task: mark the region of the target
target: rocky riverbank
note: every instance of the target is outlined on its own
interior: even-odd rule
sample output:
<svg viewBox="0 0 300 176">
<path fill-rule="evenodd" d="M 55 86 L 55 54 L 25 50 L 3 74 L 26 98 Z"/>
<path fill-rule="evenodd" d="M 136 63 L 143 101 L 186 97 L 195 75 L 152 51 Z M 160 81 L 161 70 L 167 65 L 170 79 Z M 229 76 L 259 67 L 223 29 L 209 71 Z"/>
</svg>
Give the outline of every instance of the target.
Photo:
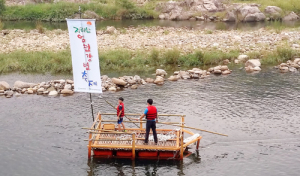
<svg viewBox="0 0 300 176">
<path fill-rule="evenodd" d="M 115 91 L 128 88 L 136 89 L 140 86 L 147 84 L 152 84 L 163 85 L 165 81 L 176 81 L 180 79 L 203 79 L 207 77 L 212 73 L 218 75 L 218 74 L 227 75 L 232 72 L 226 65 L 213 67 L 207 70 L 203 70 L 199 68 L 193 68 L 192 70 L 184 71 L 175 71 L 173 76 L 172 74 L 167 80 L 166 78 L 167 74 L 165 70 L 161 69 L 157 69 L 155 74 L 156 78 L 154 79 L 150 78 L 142 79 L 139 75 L 131 76 L 124 76 L 117 78 L 110 78 L 106 75 L 101 76 L 102 87 L 102 91 Z M 68 95 L 72 95 L 74 92 L 74 82 L 71 80 L 67 80 L 62 79 L 58 80 L 53 80 L 45 82 L 37 83 L 29 83 L 20 81 L 16 81 L 12 88 L 8 83 L 4 81 L 0 81 L 0 96 L 5 96 L 6 98 L 10 98 L 14 95 L 17 97 L 23 94 L 31 94 L 51 96 Z"/>
<path fill-rule="evenodd" d="M 253 52 L 270 51 L 274 50 L 278 47 L 285 46 L 298 50 L 300 49 L 300 29 L 286 29 L 281 31 L 261 29 L 256 31 L 240 31 L 236 30 L 228 31 L 212 31 L 200 29 L 175 28 L 171 27 L 144 27 L 115 29 L 114 27 L 109 27 L 105 30 L 97 30 L 97 39 L 99 51 L 106 51 L 116 49 L 125 49 L 133 51 L 159 49 L 171 49 L 176 48 L 184 53 L 190 53 L 198 49 L 201 50 L 214 50 L 216 49 L 225 52 L 233 50 L 237 50 L 241 53 Z M 44 33 L 40 33 L 36 30 L 27 31 L 21 30 L 1 30 L 0 41 L 2 45 L 0 49 L 0 53 L 8 53 L 23 49 L 25 52 L 38 51 L 59 51 L 69 49 L 70 46 L 68 32 L 60 30 L 47 31 Z"/>
</svg>

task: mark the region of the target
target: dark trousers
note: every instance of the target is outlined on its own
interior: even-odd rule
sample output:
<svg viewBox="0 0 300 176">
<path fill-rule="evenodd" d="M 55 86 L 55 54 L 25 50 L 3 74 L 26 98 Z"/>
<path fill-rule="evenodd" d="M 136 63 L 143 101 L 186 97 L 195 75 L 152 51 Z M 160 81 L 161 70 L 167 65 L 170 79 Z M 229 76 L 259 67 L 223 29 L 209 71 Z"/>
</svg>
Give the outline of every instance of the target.
<svg viewBox="0 0 300 176">
<path fill-rule="evenodd" d="M 145 143 L 148 143 L 148 141 L 150 129 L 151 127 L 153 134 L 155 143 L 156 143 L 158 142 L 156 130 L 156 122 L 154 121 L 147 121 L 146 126 L 146 130 Z"/>
</svg>

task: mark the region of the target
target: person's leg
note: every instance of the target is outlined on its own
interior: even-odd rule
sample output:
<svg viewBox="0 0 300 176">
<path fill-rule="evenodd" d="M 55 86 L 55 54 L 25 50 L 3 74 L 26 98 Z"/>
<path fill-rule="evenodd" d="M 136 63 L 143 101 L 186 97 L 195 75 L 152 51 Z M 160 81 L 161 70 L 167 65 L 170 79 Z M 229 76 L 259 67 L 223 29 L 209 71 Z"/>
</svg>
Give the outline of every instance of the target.
<svg viewBox="0 0 300 176">
<path fill-rule="evenodd" d="M 157 143 L 158 142 L 156 130 L 156 122 L 154 121 L 152 121 L 152 125 L 151 126 L 153 133 L 153 135 L 155 143 Z"/>
<path fill-rule="evenodd" d="M 118 131 L 121 131 L 120 123 L 118 123 Z"/>
<path fill-rule="evenodd" d="M 123 122 L 122 123 L 123 129 L 125 132 L 125 126 Z"/>
<path fill-rule="evenodd" d="M 146 126 L 146 130 L 145 139 L 145 143 L 148 143 L 149 134 L 151 125 L 152 124 L 147 121 Z"/>
</svg>

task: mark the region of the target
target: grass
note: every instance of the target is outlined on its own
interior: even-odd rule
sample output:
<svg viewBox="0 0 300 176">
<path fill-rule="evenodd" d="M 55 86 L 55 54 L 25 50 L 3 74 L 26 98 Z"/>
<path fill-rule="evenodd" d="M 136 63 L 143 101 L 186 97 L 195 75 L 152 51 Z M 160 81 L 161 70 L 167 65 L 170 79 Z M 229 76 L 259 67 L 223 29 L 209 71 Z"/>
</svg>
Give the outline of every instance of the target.
<svg viewBox="0 0 300 176">
<path fill-rule="evenodd" d="M 139 50 L 141 51 L 132 51 L 123 49 L 111 50 L 99 53 L 99 58 L 101 70 L 143 71 L 163 66 L 164 67 L 175 66 L 180 65 L 187 68 L 191 67 L 214 66 L 222 63 L 223 60 L 227 59 L 231 61 L 237 58 L 240 53 L 238 50 L 233 50 L 229 52 L 223 52 L 219 50 L 197 50 L 192 53 L 183 53 L 179 50 L 175 48 L 170 50 L 159 50 L 155 48 L 149 51 Z M 8 54 L 4 53 L 0 53 L 0 73 L 18 72 L 27 73 L 72 73 L 72 68 L 71 55 L 70 50 L 63 50 L 65 51 L 53 52 L 44 51 L 40 52 L 34 52 L 16 51 Z M 289 47 L 283 46 L 285 47 L 279 47 L 274 51 L 267 51 L 247 53 L 251 59 L 260 58 L 263 65 L 273 65 L 291 60 L 295 57 L 300 55 L 300 51 L 294 50 Z"/>
<path fill-rule="evenodd" d="M 140 19 L 153 18 L 156 14 L 154 10 L 148 9 L 144 7 L 137 7 L 134 3 L 129 0 L 115 0 L 117 1 L 94 2 L 86 4 L 74 3 L 67 2 L 49 3 L 28 4 L 24 6 L 8 6 L 1 16 L 1 19 L 6 20 L 29 20 L 52 21 L 65 21 L 65 18 L 73 18 L 78 12 L 78 7 L 80 6 L 82 12 L 89 10 L 93 11 L 98 14 L 98 15 L 107 19 L 120 19 L 124 18 L 133 19 Z"/>
<path fill-rule="evenodd" d="M 277 6 L 281 8 L 284 12 L 289 12 L 294 11 L 294 12 L 299 14 L 300 12 L 300 5 L 299 0 L 231 0 L 231 2 L 237 3 L 254 3 L 261 4 L 261 10 L 263 10 L 268 6 Z"/>
</svg>

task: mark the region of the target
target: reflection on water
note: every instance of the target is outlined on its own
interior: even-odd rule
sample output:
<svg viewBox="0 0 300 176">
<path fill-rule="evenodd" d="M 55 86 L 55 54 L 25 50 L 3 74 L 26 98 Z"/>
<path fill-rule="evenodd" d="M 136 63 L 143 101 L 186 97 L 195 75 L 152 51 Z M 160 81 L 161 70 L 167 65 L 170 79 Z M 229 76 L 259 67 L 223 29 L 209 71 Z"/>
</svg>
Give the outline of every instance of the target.
<svg viewBox="0 0 300 176">
<path fill-rule="evenodd" d="M 67 175 L 171 175 L 200 175 L 217 176 L 238 175 L 249 176 L 258 175 L 295 176 L 299 174 L 300 152 L 300 120 L 299 116 L 300 90 L 299 78 L 300 73 L 291 73 L 281 74 L 271 68 L 265 68 L 259 73 L 248 74 L 237 68 L 232 68 L 233 74 L 226 76 L 211 76 L 207 79 L 193 80 L 182 80 L 175 82 L 166 82 L 162 87 L 150 84 L 142 86 L 135 90 L 131 89 L 115 92 L 105 92 L 102 96 L 115 105 L 119 96 L 123 96 L 127 113 L 142 113 L 146 105 L 147 98 L 152 98 L 160 113 L 185 114 L 186 125 L 221 133 L 228 134 L 229 138 L 202 132 L 197 132 L 202 135 L 199 152 L 192 144 L 190 151 L 194 153 L 182 161 L 174 160 L 126 160 L 93 158 L 89 162 L 87 156 L 87 142 L 88 134 L 80 127 L 90 127 L 92 120 L 88 93 L 76 93 L 72 96 L 51 98 L 35 95 L 25 95 L 8 99 L 0 96 L 0 157 L 0 175 L 26 175 L 35 176 L 44 175 L 48 176 Z M 36 82 L 60 78 L 69 78 L 73 76 L 29 75 L 8 74 L 0 76 L 0 80 L 5 80 L 12 84 L 17 80 Z M 94 112 L 111 112 L 115 111 L 97 94 L 93 94 Z M 179 121 L 174 117 L 161 117 L 160 121 Z M 157 127 L 173 129 L 174 127 L 161 124 Z M 116 117 L 110 116 L 107 120 L 112 120 Z M 126 124 L 127 127 L 134 127 L 133 124 Z M 117 73 L 110 74 L 118 76 Z"/>
<path fill-rule="evenodd" d="M 96 21 L 96 28 L 99 30 L 104 28 L 107 26 L 114 26 L 118 28 L 144 26 L 151 26 L 174 27 L 183 27 L 199 29 L 220 30 L 256 30 L 265 27 L 269 26 L 279 27 L 300 27 L 300 21 L 280 22 L 262 22 L 240 23 L 233 23 L 215 22 L 193 21 L 180 21 L 158 20 L 123 20 L 119 21 L 111 20 L 105 21 Z M 36 22 L 32 21 L 3 21 L 4 29 L 36 29 Z M 59 22 L 55 23 L 49 22 L 40 22 L 44 27 L 51 30 L 56 29 L 60 29 L 67 30 L 67 24 L 64 22 Z"/>
</svg>

